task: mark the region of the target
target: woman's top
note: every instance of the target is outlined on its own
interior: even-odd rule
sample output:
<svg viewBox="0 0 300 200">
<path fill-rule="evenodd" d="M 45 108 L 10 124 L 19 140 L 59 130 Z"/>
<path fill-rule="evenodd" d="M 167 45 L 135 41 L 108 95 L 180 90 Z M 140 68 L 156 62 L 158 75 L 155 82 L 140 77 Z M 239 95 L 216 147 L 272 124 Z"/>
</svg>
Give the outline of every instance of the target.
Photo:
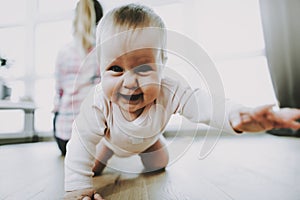
<svg viewBox="0 0 300 200">
<path fill-rule="evenodd" d="M 81 51 L 81 49 L 78 44 L 74 41 L 68 44 L 60 50 L 57 57 L 55 69 L 56 85 L 55 83 L 56 93 L 54 103 L 54 112 L 58 112 L 55 124 L 56 126 L 56 137 L 65 140 L 69 140 L 71 136 L 72 128 L 72 124 L 76 116 L 79 112 L 80 106 L 83 100 L 87 95 L 90 89 L 93 87 L 94 83 L 98 83 L 100 80 L 100 69 L 97 62 L 95 51 L 92 51 L 92 49 L 88 55 L 84 55 Z"/>
</svg>

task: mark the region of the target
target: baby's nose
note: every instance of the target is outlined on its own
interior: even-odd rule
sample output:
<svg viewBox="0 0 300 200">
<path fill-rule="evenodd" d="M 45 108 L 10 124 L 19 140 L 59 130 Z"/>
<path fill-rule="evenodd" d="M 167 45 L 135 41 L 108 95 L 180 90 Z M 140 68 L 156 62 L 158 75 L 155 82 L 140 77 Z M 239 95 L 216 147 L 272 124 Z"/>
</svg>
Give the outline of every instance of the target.
<svg viewBox="0 0 300 200">
<path fill-rule="evenodd" d="M 123 84 L 123 86 L 127 89 L 136 89 L 138 86 L 138 80 L 136 74 L 132 72 L 127 72 L 124 77 Z"/>
</svg>

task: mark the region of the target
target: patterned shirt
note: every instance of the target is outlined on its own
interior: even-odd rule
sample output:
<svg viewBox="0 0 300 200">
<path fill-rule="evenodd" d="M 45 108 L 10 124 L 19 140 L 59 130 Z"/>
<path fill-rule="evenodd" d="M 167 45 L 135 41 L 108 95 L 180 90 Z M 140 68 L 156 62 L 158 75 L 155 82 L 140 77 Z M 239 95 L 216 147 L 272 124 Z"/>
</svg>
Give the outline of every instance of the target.
<svg viewBox="0 0 300 200">
<path fill-rule="evenodd" d="M 55 71 L 56 83 L 55 87 L 56 89 L 56 93 L 54 103 L 54 111 L 59 113 L 56 119 L 56 136 L 61 139 L 66 140 L 70 139 L 71 136 L 72 124 L 76 115 L 78 114 L 80 107 L 81 103 L 95 82 L 96 84 L 101 80 L 94 77 L 100 77 L 100 69 L 97 62 L 96 56 L 96 52 L 92 50 L 90 52 L 88 55 L 84 55 L 79 46 L 74 40 L 61 49 L 57 56 Z"/>
</svg>

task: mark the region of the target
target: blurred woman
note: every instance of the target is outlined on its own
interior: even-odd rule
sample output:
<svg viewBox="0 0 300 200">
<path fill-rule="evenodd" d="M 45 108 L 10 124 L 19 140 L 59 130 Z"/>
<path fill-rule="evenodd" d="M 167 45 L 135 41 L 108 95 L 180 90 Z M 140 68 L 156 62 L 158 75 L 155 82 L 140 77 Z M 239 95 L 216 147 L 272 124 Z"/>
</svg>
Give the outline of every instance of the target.
<svg viewBox="0 0 300 200">
<path fill-rule="evenodd" d="M 95 37 L 96 26 L 102 17 L 103 15 L 103 10 L 101 4 L 96 0 L 80 0 L 77 4 L 75 12 L 75 16 L 73 22 L 73 40 L 62 48 L 59 52 L 57 56 L 55 68 L 56 88 L 56 93 L 54 103 L 54 121 L 53 119 L 54 136 L 61 151 L 62 155 L 66 155 L 66 145 L 71 136 L 72 123 L 80 108 L 80 105 L 86 95 L 93 85 L 100 81 L 100 69 L 97 62 L 96 55 L 93 50 L 95 46 Z"/>
</svg>

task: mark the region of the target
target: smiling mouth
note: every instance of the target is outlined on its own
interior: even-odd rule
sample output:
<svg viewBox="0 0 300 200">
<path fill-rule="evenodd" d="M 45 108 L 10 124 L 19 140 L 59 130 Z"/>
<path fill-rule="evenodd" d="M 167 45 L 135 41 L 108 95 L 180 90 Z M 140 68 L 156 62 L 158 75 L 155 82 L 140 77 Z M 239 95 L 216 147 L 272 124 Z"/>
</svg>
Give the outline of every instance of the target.
<svg viewBox="0 0 300 200">
<path fill-rule="evenodd" d="M 128 95 L 120 94 L 121 97 L 128 101 L 136 101 L 140 99 L 143 95 L 142 93 L 140 94 L 132 95 Z"/>
</svg>

